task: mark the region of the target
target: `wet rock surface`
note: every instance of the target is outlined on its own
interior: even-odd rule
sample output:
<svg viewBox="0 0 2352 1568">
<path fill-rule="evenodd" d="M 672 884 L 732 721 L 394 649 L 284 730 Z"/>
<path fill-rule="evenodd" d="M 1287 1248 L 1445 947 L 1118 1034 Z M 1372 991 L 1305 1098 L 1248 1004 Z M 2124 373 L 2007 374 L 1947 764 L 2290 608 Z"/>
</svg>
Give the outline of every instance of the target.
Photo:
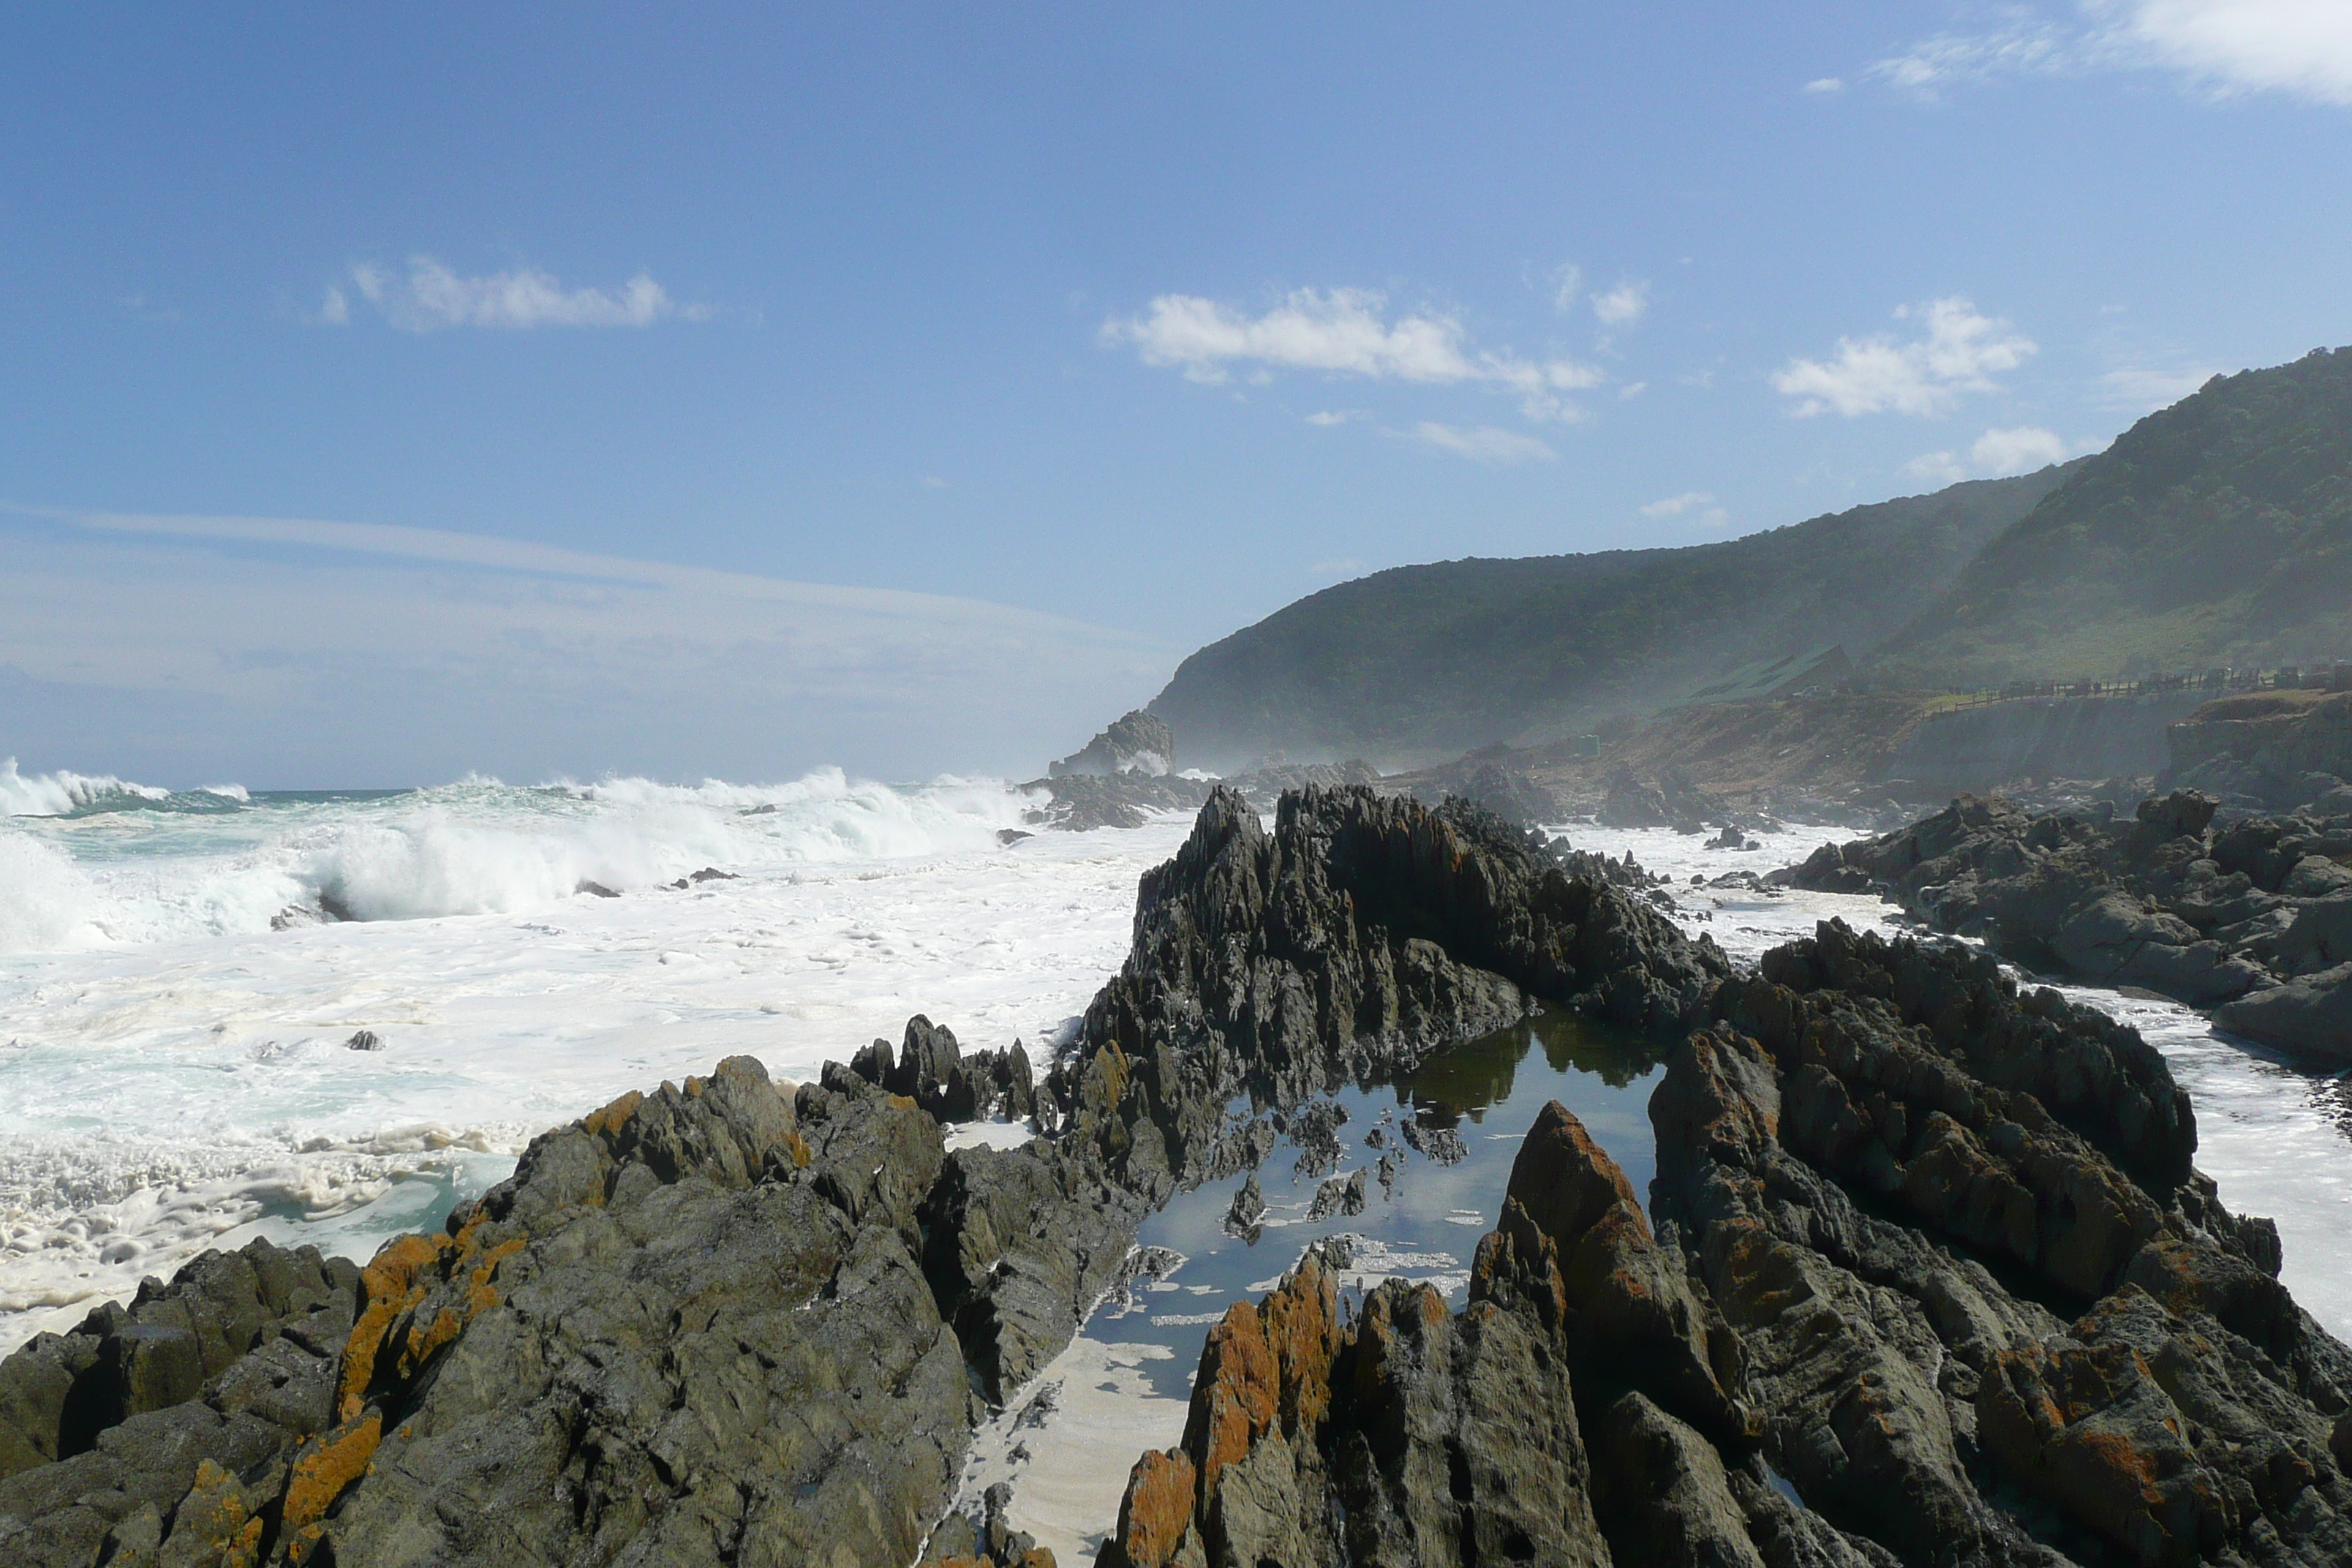
<svg viewBox="0 0 2352 1568">
<path fill-rule="evenodd" d="M 1730 965 L 1710 941 L 1690 942 L 1657 911 L 1612 886 L 1571 876 L 1518 830 L 1458 800 L 1435 808 L 1359 788 L 1286 794 L 1271 834 L 1240 795 L 1219 788 L 1175 858 L 1143 878 L 1130 958 L 1086 1014 L 1082 1060 L 1056 1067 L 1047 1084 L 1058 1102 L 1104 1114 L 1105 1157 L 1139 1188 L 1197 1177 L 1212 1167 L 1227 1100 L 1244 1092 L 1296 1106 L 1327 1087 L 1403 1070 L 1440 1047 L 1512 1023 L 1545 1004 L 1567 1005 L 1631 1026 L 1668 1034 L 1693 1016 Z"/>
<path fill-rule="evenodd" d="M 1204 1346 L 1181 1443 L 1137 1462 L 1104 1562 L 1145 1564 L 1612 1563 L 1712 1565 L 2336 1564 L 2352 1561 L 2352 1359 L 2284 1290 L 2275 1228 L 2230 1213 L 2194 1166 L 2195 1120 L 2160 1057 L 2127 1027 L 2005 977 L 1985 954 L 1826 926 L 1736 975 L 1718 952 L 1468 802 L 1433 807 L 1355 788 L 1286 795 L 1270 833 L 1238 793 L 1214 791 L 1181 854 L 1143 881 L 1131 953 L 1051 1070 L 1033 1078 L 1024 1049 L 971 1053 L 924 1017 L 794 1089 L 748 1059 L 614 1103 L 533 1142 L 509 1182 L 358 1268 L 257 1242 L 0 1363 L 0 1560 L 30 1564 L 1045 1563 L 997 1493 L 950 1510 L 971 1427 L 1038 1374 L 1102 1297 L 1160 1280 L 1181 1261 L 1132 1246 L 1139 1218 L 1181 1183 L 1255 1167 L 1287 1136 L 1303 1163 L 1334 1157 L 1346 1115 L 1325 1091 L 1380 1076 L 1546 1005 L 1629 1026 L 1671 1055 L 1649 1108 L 1658 1152 L 1650 1206 L 1572 1114 L 1553 1103 L 1527 1135 L 1457 1312 L 1431 1287 L 1389 1280 L 1342 1314 L 1339 1257 L 1312 1250 L 1265 1300 L 1231 1307 Z M 2124 864 L 2228 857 L 2252 884 L 2316 888 L 2310 850 L 2174 795 L 2125 825 Z M 944 1128 L 980 1116 L 1027 1116 L 1046 1134 L 1015 1149 L 949 1148 Z M 1371 1127 L 1365 1146 L 1459 1157 L 1459 1135 L 1406 1118 Z M 1361 1166 L 1317 1191 L 1327 1214 L 1357 1213 L 1373 1171 Z M 1225 1220 L 1244 1234 L 1265 1215 L 1254 1180 Z"/>
<path fill-rule="evenodd" d="M 389 1243 L 364 1269 L 268 1247 L 206 1258 L 70 1334 L 39 1339 L 0 1368 L 0 1561 L 47 1564 L 812 1563 L 1050 1562 L 1004 1521 L 1001 1498 L 968 1516 L 947 1510 L 971 1428 L 1060 1351 L 1097 1300 L 1170 1266 L 1132 1247 L 1139 1218 L 1181 1177 L 1263 1161 L 1281 1123 L 1337 1146 L 1311 1090 L 1517 1019 L 1540 997 L 1668 1030 L 1695 1016 L 1728 966 L 1604 884 L 1578 882 L 1520 833 L 1466 805 L 1430 808 L 1352 789 L 1287 796 L 1271 836 L 1238 794 L 1218 791 L 1180 858 L 1145 882 L 1132 960 L 1091 1011 L 1072 1053 L 1038 1079 L 1023 1047 L 972 1053 L 924 1017 L 794 1089 L 740 1057 L 701 1078 L 623 1099 L 532 1142 L 512 1177 L 431 1232 Z M 1047 1134 L 1015 1149 L 948 1148 L 943 1128 L 978 1118 L 1027 1116 Z M 1283 1480 L 1268 1458 L 1263 1518 L 1220 1515 L 1221 1541 L 1275 1527 Z M 1459 1140 L 1406 1123 L 1400 1134 L 1441 1160 Z M 1336 1213 L 1364 1205 L 1366 1172 L 1333 1183 Z M 1275 1108 L 1266 1118 L 1229 1113 L 1237 1093 Z"/>
<path fill-rule="evenodd" d="M 1392 1282 L 1329 1330 L 1314 1312 L 1327 1266 L 1312 1253 L 1263 1307 L 1235 1306 L 1202 1359 L 1183 1445 L 1137 1464 L 1109 1561 L 1151 1563 L 1574 1562 L 1679 1564 L 2324 1564 L 2352 1561 L 2352 1486 L 2345 1471 L 2352 1360 L 2280 1287 L 2275 1230 L 2229 1213 L 2189 1163 L 2195 1128 L 2159 1058 L 2133 1034 L 2044 990 L 2020 989 L 1982 956 L 1828 926 L 1713 993 L 1710 1021 L 1678 1046 L 1650 1106 L 1660 1157 L 1649 1226 L 1622 1174 L 1564 1109 L 1548 1106 L 1520 1150 L 1500 1225 L 1482 1241 L 1465 1309 Z M 1497 1510 L 1503 1495 L 1546 1501 L 1539 1516 Z M 1305 1316 L 1316 1332 L 1281 1337 L 1265 1326 Z"/>
<path fill-rule="evenodd" d="M 2352 1060 L 2352 815 L 2222 817 L 2212 796 L 2183 789 L 2142 802 L 2128 817 L 2028 813 L 2001 799 L 1962 796 L 1944 811 L 1880 837 L 1825 846 L 1783 878 L 1798 886 L 1826 891 L 1880 891 L 1937 928 L 1983 939 L 2028 965 L 2109 985 L 2139 987 L 2206 1009 L 2226 1028 L 2292 1052 Z"/>
</svg>

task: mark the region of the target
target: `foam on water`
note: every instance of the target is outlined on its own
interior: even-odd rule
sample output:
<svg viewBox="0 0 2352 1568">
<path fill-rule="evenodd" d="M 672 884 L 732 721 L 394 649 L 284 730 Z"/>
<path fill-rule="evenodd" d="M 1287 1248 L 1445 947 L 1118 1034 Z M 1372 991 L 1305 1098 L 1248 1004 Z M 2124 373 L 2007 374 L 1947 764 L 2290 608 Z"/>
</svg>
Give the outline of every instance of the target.
<svg viewBox="0 0 2352 1568">
<path fill-rule="evenodd" d="M 1038 1041 L 1064 1026 L 1123 957 L 1137 879 L 1181 841 L 1181 819 L 1130 832 L 996 841 L 1028 803 L 999 782 L 952 780 L 898 790 L 826 770 L 784 784 L 667 786 L 636 779 L 519 790 L 486 779 L 401 795 L 256 797 L 208 814 L 131 809 L 1 821 L 0 1048 L 0 1315 L 1 1350 L 202 1250 L 263 1233 L 367 1256 L 384 1236 L 437 1222 L 451 1202 L 499 1180 L 530 1136 L 622 1093 L 745 1052 L 797 1079 L 925 1010 L 980 1047 Z M 367 921 L 269 924 L 325 889 Z M 737 879 L 669 885 L 708 866 Z M 362 1028 L 383 1041 L 376 1052 L 346 1048 Z M 612 900 L 573 890 L 589 879 L 621 892 Z"/>
<path fill-rule="evenodd" d="M 1176 815 L 1133 831 L 1044 835 L 999 847 L 1027 803 L 999 782 L 950 779 L 898 789 L 824 770 L 782 784 L 669 784 L 633 779 L 520 788 L 480 778 L 421 791 L 311 796 L 162 789 L 72 774 L 25 775 L 0 769 L 10 815 L 0 818 L 0 1352 L 214 1246 L 261 1233 L 366 1257 L 384 1236 L 426 1225 L 501 1176 L 530 1137 L 629 1089 L 700 1071 L 739 1051 L 797 1079 L 922 1011 L 980 1047 L 1059 1038 L 1126 953 L 1138 879 L 1178 847 L 1190 824 Z M 2197 1099 L 2206 1168 L 2233 1207 L 2278 1218 L 2296 1296 L 2339 1332 L 2352 1328 L 2352 1274 L 2335 1261 L 2352 1226 L 2337 1085 L 2220 1039 L 2184 1009 L 2083 992 L 2149 1034 Z M 1675 879 L 1675 918 L 1745 962 L 1832 915 L 1885 929 L 1895 911 L 1865 899 L 1690 887 L 1688 878 L 1792 863 L 1831 829 L 1771 835 L 1757 852 L 1707 850 L 1697 837 L 1569 826 L 1578 847 L 1626 852 Z M 327 893 L 364 921 L 270 926 Z M 740 879 L 669 885 L 708 865 Z M 989 1127 L 959 1136 L 999 1142 L 1016 1130 Z M 589 880 L 622 893 L 610 900 L 574 890 Z M 384 1048 L 345 1048 L 365 1028 Z"/>
<path fill-rule="evenodd" d="M 15 757 L 0 759 L 0 816 L 66 816 L 110 802 L 161 802 L 170 798 L 170 790 L 130 783 L 110 775 L 88 776 L 64 771 L 26 777 L 20 773 Z M 242 796 L 241 787 L 228 786 Z"/>
<path fill-rule="evenodd" d="M 2283 1278 L 2301 1304 L 2337 1335 L 2352 1337 L 2352 1075 L 2302 1066 L 2275 1052 L 2221 1034 L 2195 1011 L 2169 1001 L 2061 983 L 2060 992 L 2138 1029 L 2162 1054 L 2193 1101 L 2200 1135 L 2195 1164 L 2217 1181 L 2223 1202 L 2235 1213 L 2272 1217 L 2279 1226 L 2284 1249 Z M 1612 830 L 1579 824 L 1561 828 L 1577 847 L 1618 855 L 1630 849 L 1647 868 L 1670 877 L 1680 924 L 1691 934 L 1710 933 L 1738 961 L 1751 962 L 1769 947 L 1811 931 L 1817 921 L 1836 915 L 1853 926 L 1890 930 L 1901 923 L 1894 907 L 1868 900 L 1791 891 L 1764 893 L 1688 886 L 1693 874 L 1711 879 L 1729 869 L 1766 870 L 1796 863 L 1824 839 L 1853 835 L 1819 827 L 1760 835 L 1760 851 L 1709 850 L 1701 837 L 1658 830 Z"/>
<path fill-rule="evenodd" d="M 88 948 L 205 935 L 251 934 L 323 910 L 364 921 L 545 910 L 591 883 L 619 891 L 650 889 L 707 866 L 765 868 L 992 848 L 999 830 L 1018 826 L 1026 801 L 997 782 L 948 779 L 905 790 L 823 769 L 786 784 L 672 786 L 637 778 L 518 789 L 487 778 L 417 791 L 254 796 L 237 785 L 179 793 L 67 773 L 21 778 L 10 764 L 0 784 L 14 806 L 0 829 L 0 952 Z"/>
</svg>

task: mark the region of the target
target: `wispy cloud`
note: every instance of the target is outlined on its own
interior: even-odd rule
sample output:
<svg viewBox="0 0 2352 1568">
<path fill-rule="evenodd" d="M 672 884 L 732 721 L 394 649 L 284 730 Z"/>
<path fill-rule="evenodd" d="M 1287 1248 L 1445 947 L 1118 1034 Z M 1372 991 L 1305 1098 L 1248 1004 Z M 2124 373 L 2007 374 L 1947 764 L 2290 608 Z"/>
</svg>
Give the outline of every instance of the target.
<svg viewBox="0 0 2352 1568">
<path fill-rule="evenodd" d="M 1558 454 L 1542 440 L 1513 431 L 1490 426 L 1459 427 L 1424 420 L 1409 432 L 1409 437 L 1422 444 L 1473 460 L 1494 465 L 1513 465 L 1529 461 L 1556 461 Z"/>
<path fill-rule="evenodd" d="M 2074 33 L 2028 13 L 2011 13 L 2000 26 L 1979 33 L 1947 32 L 1923 39 L 1900 53 L 1870 63 L 1864 74 L 1911 95 L 1932 100 L 1958 87 L 1984 82 L 2001 76 L 2049 74 L 2080 68 L 2083 41 Z"/>
<path fill-rule="evenodd" d="M 2030 10 L 2013 10 L 1989 30 L 1941 32 L 1867 67 L 1865 74 L 1912 95 L 1932 100 L 1958 89 L 2006 77 L 2130 70 L 2168 70 L 2216 94 L 2272 90 L 2326 103 L 2352 104 L 2352 10 L 2338 0 L 2084 0 L 2070 19 L 2057 22 Z"/>
<path fill-rule="evenodd" d="M 1900 343 L 1889 333 L 1839 341 L 1834 357 L 1825 360 L 1795 359 L 1770 378 L 1775 391 L 1798 401 L 1792 412 L 1802 417 L 1831 411 L 1850 417 L 1888 411 L 1917 416 L 1941 415 L 1964 395 L 1999 390 L 1991 375 L 2016 368 L 2038 348 L 2006 321 L 1983 315 L 1965 297 L 1937 300 L 1916 310 L 1907 306 L 1895 311 L 1898 321 L 1923 320 L 1926 335 Z"/>
<path fill-rule="evenodd" d="M 1827 95 L 1842 92 L 1846 85 L 1842 79 L 1834 77 L 1825 77 L 1808 81 L 1801 89 L 1810 95 Z"/>
<path fill-rule="evenodd" d="M 1629 329 L 1637 324 L 1645 313 L 1650 302 L 1649 284 L 1640 281 L 1627 281 L 1592 298 L 1591 306 L 1594 314 L 1603 326 L 1613 329 Z"/>
<path fill-rule="evenodd" d="M 523 330 L 554 327 L 648 327 L 667 319 L 705 320 L 710 313 L 706 306 L 678 304 L 649 274 L 641 272 L 616 288 L 565 287 L 552 274 L 526 268 L 468 278 L 429 257 L 412 258 L 404 274 L 372 262 L 357 263 L 325 290 L 314 321 L 330 325 L 348 325 L 355 308 L 370 308 L 397 330 L 424 332 L 460 327 Z"/>
<path fill-rule="evenodd" d="M 1574 264 L 1563 264 L 1551 274 L 1554 308 L 1563 314 L 1572 308 L 1579 295 L 1582 278 L 1581 269 Z"/>
<path fill-rule="evenodd" d="M 1506 351 L 1473 347 L 1458 318 L 1431 310 L 1388 316 L 1385 297 L 1373 290 L 1339 289 L 1294 290 L 1270 310 L 1255 316 L 1202 297 L 1169 293 L 1154 299 L 1144 316 L 1108 320 L 1098 332 L 1105 346 L 1133 345 L 1147 364 L 1179 368 L 1193 381 L 1219 384 L 1240 367 L 1260 372 L 1309 371 L 1375 380 L 1442 384 L 1489 384 L 1518 395 L 1528 418 L 1574 417 L 1561 394 L 1597 386 L 1603 378 L 1600 370 L 1565 359 L 1534 360 Z"/>
<path fill-rule="evenodd" d="M 1690 491 L 1647 503 L 1640 508 L 1642 515 L 1654 521 L 1687 517 L 1700 527 L 1719 528 L 1728 521 L 1727 510 L 1714 504 L 1715 497 L 1709 492 Z"/>
<path fill-rule="evenodd" d="M 1369 418 L 1370 411 L 1358 409 L 1319 411 L 1307 416 L 1305 420 L 1311 425 L 1322 427 L 1332 427 Z"/>
<path fill-rule="evenodd" d="M 168 735 L 171 768 L 407 783 L 454 777 L 474 768 L 533 777 L 616 769 L 669 776 L 766 777 L 827 760 L 908 778 L 945 766 L 1023 772 L 1161 683 L 1181 651 L 1132 633 L 969 599 L 785 581 L 436 531 L 305 520 L 0 511 L 0 677 L 15 745 L 117 770 L 145 755 L 88 750 Z"/>
<path fill-rule="evenodd" d="M 1970 478 L 1996 478 L 2028 473 L 2095 447 L 2095 442 L 2083 448 L 2074 447 L 2054 431 L 2040 427 L 2020 426 L 2009 428 L 1988 428 L 1973 444 L 1965 457 L 1950 449 L 1922 454 L 1906 464 L 1904 470 L 1910 477 L 1940 484 L 1956 483 Z"/>
<path fill-rule="evenodd" d="M 2142 366 L 2131 366 L 2106 372 L 2100 379 L 2099 405 L 2116 412 L 2146 414 L 2172 404 L 2195 392 L 2218 372 L 2209 367 L 2177 371 Z"/>
</svg>

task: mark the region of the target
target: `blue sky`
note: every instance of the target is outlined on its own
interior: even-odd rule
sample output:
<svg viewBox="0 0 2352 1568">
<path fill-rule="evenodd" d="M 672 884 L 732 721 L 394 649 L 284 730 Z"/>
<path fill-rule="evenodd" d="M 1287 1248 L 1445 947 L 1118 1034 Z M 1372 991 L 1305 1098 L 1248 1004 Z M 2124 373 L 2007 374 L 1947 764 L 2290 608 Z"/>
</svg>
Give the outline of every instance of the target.
<svg viewBox="0 0 2352 1568">
<path fill-rule="evenodd" d="M 773 774 L 826 760 L 887 773 L 1031 768 L 1156 687 L 1183 653 L 1330 582 L 1406 561 L 1696 542 L 2091 449 L 2206 375 L 2351 341 L 2352 7 L 2310 0 L 2116 0 L 2087 5 L 779 8 L 20 8 L 0 22 L 0 747 L 24 763 L 276 783 L 411 782 L 463 771 Z M 793 598 L 790 636 L 741 607 L 788 591 L 755 580 L 876 592 Z M 373 605 L 370 631 L 322 648 L 321 605 Z M 177 584 L 181 615 L 162 616 L 131 584 Z M 611 603 L 565 600 L 563 584 L 627 587 Z M 447 613 L 456 602 L 509 604 L 508 620 Z M 827 688 L 827 646 L 863 673 Z M 590 694 L 551 717 L 550 679 Z M 935 596 L 903 639 L 904 593 Z"/>
</svg>

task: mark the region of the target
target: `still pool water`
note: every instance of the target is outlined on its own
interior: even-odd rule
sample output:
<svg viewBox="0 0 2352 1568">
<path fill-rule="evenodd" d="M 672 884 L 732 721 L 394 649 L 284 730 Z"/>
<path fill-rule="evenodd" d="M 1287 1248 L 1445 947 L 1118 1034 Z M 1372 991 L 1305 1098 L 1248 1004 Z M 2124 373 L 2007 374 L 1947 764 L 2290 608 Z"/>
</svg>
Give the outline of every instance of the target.
<svg viewBox="0 0 2352 1568">
<path fill-rule="evenodd" d="M 1008 1481 L 1014 1489 L 1008 1518 L 1068 1563 L 1088 1563 L 1115 1521 L 1129 1469 L 1144 1448 L 1171 1447 L 1181 1438 L 1193 1375 L 1207 1332 L 1233 1302 L 1269 1291 L 1312 1242 L 1346 1236 L 1354 1258 L 1342 1276 L 1346 1311 L 1386 1277 L 1430 1283 L 1461 1307 L 1476 1244 L 1495 1225 L 1518 1149 L 1546 1102 L 1557 1100 L 1576 1114 L 1644 1197 L 1655 1169 L 1654 1139 L 1645 1110 L 1664 1059 L 1647 1040 L 1557 1011 L 1448 1049 L 1397 1081 L 1347 1089 L 1333 1098 L 1346 1112 L 1339 1165 L 1300 1171 L 1301 1148 L 1285 1140 L 1255 1173 L 1268 1208 L 1255 1241 L 1225 1234 L 1223 1223 L 1244 1173 L 1181 1194 L 1145 1222 L 1138 1241 L 1160 1265 L 1098 1310 L 1069 1348 L 977 1435 L 960 1489 L 960 1501 L 975 1508 L 990 1485 Z M 1366 1205 L 1360 1215 L 1307 1218 L 1320 1183 L 1366 1172 Z M 1459 1137 L 1463 1158 L 1449 1164 L 1405 1148 L 1400 1129 L 1410 1121 Z M 1397 1150 L 1389 1188 L 1377 1179 L 1382 1156 Z"/>
</svg>

